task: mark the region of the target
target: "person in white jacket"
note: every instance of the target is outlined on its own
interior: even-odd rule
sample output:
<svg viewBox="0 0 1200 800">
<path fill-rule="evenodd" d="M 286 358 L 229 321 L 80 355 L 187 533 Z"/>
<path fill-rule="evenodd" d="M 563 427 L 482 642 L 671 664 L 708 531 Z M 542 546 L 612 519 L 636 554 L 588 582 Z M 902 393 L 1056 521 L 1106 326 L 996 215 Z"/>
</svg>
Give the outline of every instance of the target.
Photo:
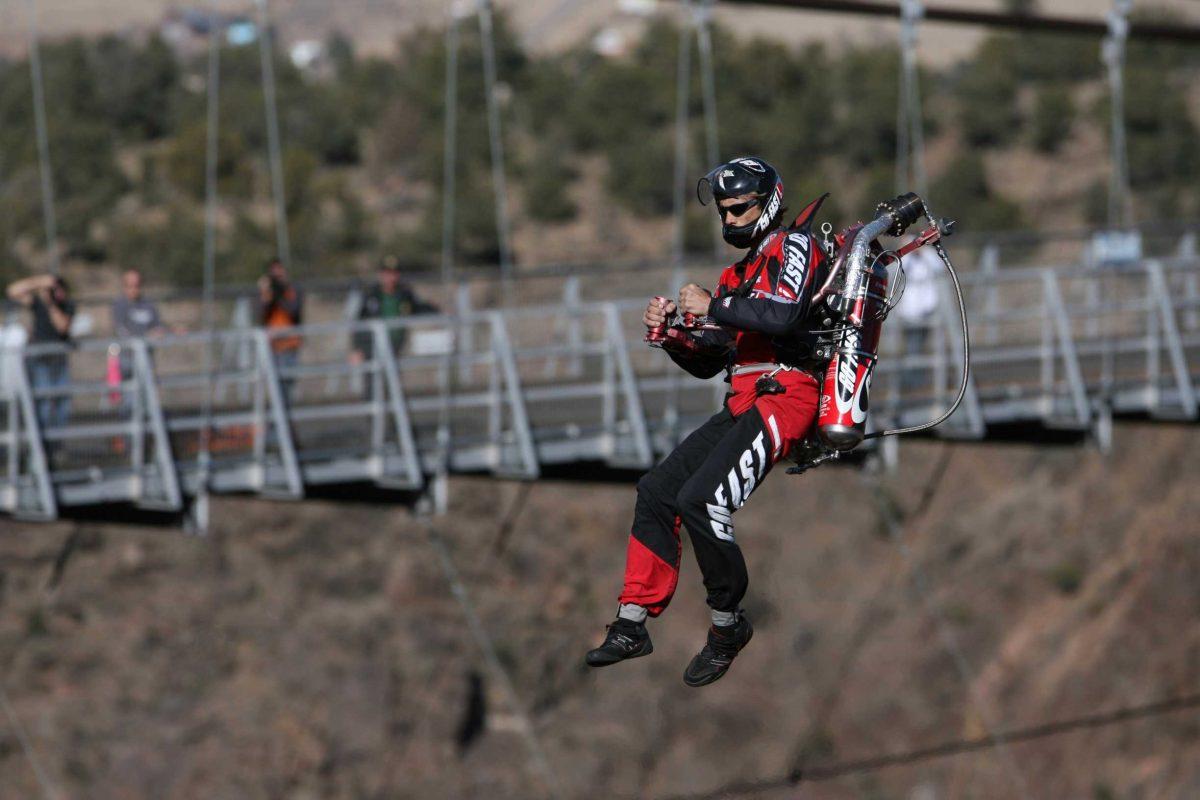
<svg viewBox="0 0 1200 800">
<path fill-rule="evenodd" d="M 903 294 L 896 308 L 896 313 L 901 321 L 904 333 L 903 356 L 907 359 L 926 355 L 938 300 L 937 276 L 942 264 L 931 247 L 922 247 L 904 257 L 902 263 L 905 279 Z M 924 385 L 924 367 L 909 367 L 902 373 L 901 384 L 903 388 L 910 389 Z"/>
</svg>

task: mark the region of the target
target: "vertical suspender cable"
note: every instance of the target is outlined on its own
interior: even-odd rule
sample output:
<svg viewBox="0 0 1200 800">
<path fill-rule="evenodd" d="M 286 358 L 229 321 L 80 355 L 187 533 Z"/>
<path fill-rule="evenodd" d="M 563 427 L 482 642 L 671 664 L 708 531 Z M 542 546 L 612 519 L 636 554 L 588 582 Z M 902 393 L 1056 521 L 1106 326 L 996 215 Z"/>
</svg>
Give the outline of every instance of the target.
<svg viewBox="0 0 1200 800">
<path fill-rule="evenodd" d="M 271 35 L 268 0 L 255 0 L 258 11 L 259 36 L 263 90 L 268 139 L 270 169 L 275 210 L 278 256 L 286 268 L 291 269 L 290 244 L 286 211 L 279 125 L 278 121 L 273 47 Z"/>
<path fill-rule="evenodd" d="M 1108 223 L 1111 228 L 1126 227 L 1133 224 L 1133 212 L 1130 192 L 1124 111 L 1124 71 L 1127 39 L 1129 32 L 1128 16 L 1131 10 L 1133 0 L 1114 0 L 1114 6 L 1108 17 L 1109 33 L 1102 44 L 1102 59 L 1107 68 L 1111 97 L 1111 166 L 1108 203 Z"/>
<path fill-rule="evenodd" d="M 512 260 L 507 205 L 507 196 L 500 112 L 496 90 L 496 60 L 494 43 L 492 10 L 490 0 L 478 0 L 477 9 L 480 28 L 491 156 L 492 179 L 495 202 L 496 223 L 500 255 L 501 275 L 506 284 L 512 276 Z"/>
<path fill-rule="evenodd" d="M 43 75 L 38 34 L 37 0 L 27 0 L 28 20 L 29 55 L 32 84 L 34 113 L 39 165 L 44 223 L 47 242 L 47 254 L 50 271 L 57 276 L 60 269 L 56 240 L 57 236 L 52 168 L 48 138 Z"/>
<path fill-rule="evenodd" d="M 426 518 L 421 521 L 452 594 L 459 605 L 467 622 L 469 632 L 517 722 L 529 756 L 530 771 L 542 785 L 545 795 L 553 800 L 562 795 L 562 787 L 537 735 L 536 729 L 516 690 L 509 672 L 500 659 L 493 643 L 469 595 L 464 582 L 437 527 Z"/>
<path fill-rule="evenodd" d="M 443 204 L 441 265 L 444 296 L 447 307 L 455 303 L 452 285 L 454 273 L 454 238 L 456 221 L 457 163 L 457 96 L 459 41 L 459 23 L 464 14 L 464 3 L 460 0 L 449 4 L 446 33 L 445 116 L 443 155 Z M 439 404 L 437 433 L 438 453 L 436 481 L 444 487 L 450 464 L 450 453 L 453 439 L 452 412 L 453 395 L 459 366 L 457 357 L 461 350 L 464 326 L 470 323 L 452 324 L 452 347 L 441 363 L 441 400 Z"/>
<path fill-rule="evenodd" d="M 210 474 L 211 461 L 210 440 L 211 435 L 215 353 L 214 295 L 218 198 L 218 173 L 220 40 L 216 0 L 213 0 L 210 10 L 208 80 L 207 93 L 206 185 L 202 315 L 206 338 L 203 363 L 206 379 L 202 404 L 202 423 L 199 446 L 200 475 L 198 489 L 200 502 L 205 504 Z M 204 509 L 202 522 L 201 529 L 206 527 L 207 513 Z"/>
<path fill-rule="evenodd" d="M 701 0 L 695 14 L 699 56 L 701 69 L 708 166 L 713 166 L 720 162 L 719 147 L 719 135 L 715 80 L 715 71 L 711 35 L 711 17 L 713 0 Z M 719 224 L 714 224 L 712 228 L 714 240 L 714 255 L 720 257 L 724 251 L 724 245 Z"/>
<path fill-rule="evenodd" d="M 441 268 L 444 288 L 448 293 L 453 274 L 454 238 L 456 203 L 457 96 L 457 85 L 459 34 L 458 28 L 459 20 L 456 5 L 452 3 L 448 15 L 445 40 L 446 58 L 444 111 L 445 115 L 443 157 L 443 206 Z"/>
<path fill-rule="evenodd" d="M 1130 189 L 1124 113 L 1124 71 L 1127 39 L 1129 31 L 1128 15 L 1132 7 L 1132 0 L 1115 0 L 1107 19 L 1109 32 L 1102 44 L 1101 57 L 1106 67 L 1110 90 L 1111 159 L 1108 195 L 1107 221 L 1110 228 L 1123 228 L 1134 224 Z M 1103 346 L 1101 364 L 1101 381 L 1103 402 L 1108 405 L 1113 388 L 1115 367 L 1114 342 L 1108 316 L 1101 316 Z M 1105 275 L 1101 271 L 1094 276 L 1098 291 L 1097 301 L 1104 302 L 1107 282 Z"/>
<path fill-rule="evenodd" d="M 912 573 L 915 589 L 926 606 L 927 611 L 933 619 L 944 648 L 951 657 L 957 670 L 969 703 L 974 709 L 986 737 L 992 743 L 996 757 L 1011 783 L 1017 797 L 1030 800 L 1033 796 L 1025 776 L 1013 756 L 1008 743 L 996 722 L 978 686 L 979 681 L 954 633 L 947 617 L 934 600 L 932 585 L 914 553 L 904 538 L 904 525 L 895 505 L 885 502 L 876 476 L 864 473 L 862 481 L 869 486 L 885 524 L 889 539 L 896 545 Z M 942 468 L 936 472 L 934 480 L 940 482 L 949 463 L 948 455 Z M 936 484 L 931 484 L 926 491 L 936 490 Z"/>
<path fill-rule="evenodd" d="M 922 0 L 901 0 L 901 31 L 900 35 L 901 81 L 900 101 L 898 109 L 896 173 L 896 189 L 898 193 L 915 191 L 928 202 L 928 189 L 924 161 L 923 117 L 921 104 L 917 55 L 919 24 L 924 15 L 924 6 Z"/>
<path fill-rule="evenodd" d="M 692 6 L 691 0 L 683 0 L 683 17 L 679 33 L 679 48 L 677 68 L 675 151 L 675 160 L 673 181 L 674 227 L 671 256 L 673 277 L 669 295 L 681 288 L 684 278 L 685 233 L 686 227 L 688 136 L 690 79 L 691 70 Z M 663 417 L 664 426 L 670 437 L 675 437 L 678 433 L 680 380 L 679 370 L 675 369 L 666 361 L 668 387 Z"/>
<path fill-rule="evenodd" d="M 674 232 L 672 250 L 672 263 L 677 275 L 681 274 L 684 258 L 686 219 L 689 101 L 691 65 L 692 7 L 692 0 L 683 0 L 684 19 L 680 28 L 677 76 L 674 188 Z"/>
<path fill-rule="evenodd" d="M 34 774 L 42 794 L 44 800 L 59 800 L 62 796 L 41 763 L 25 730 L 14 710 L 2 682 L 0 682 L 0 706 L 3 710 L 5 716 L 16 737 L 24 755 Z"/>
</svg>

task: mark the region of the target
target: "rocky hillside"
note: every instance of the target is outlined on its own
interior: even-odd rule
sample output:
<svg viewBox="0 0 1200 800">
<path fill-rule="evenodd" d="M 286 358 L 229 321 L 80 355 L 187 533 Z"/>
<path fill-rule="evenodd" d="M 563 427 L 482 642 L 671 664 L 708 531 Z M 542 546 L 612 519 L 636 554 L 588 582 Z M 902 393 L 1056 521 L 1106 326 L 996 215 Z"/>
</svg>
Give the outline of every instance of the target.
<svg viewBox="0 0 1200 800">
<path fill-rule="evenodd" d="M 1200 796 L 1200 728 L 1195 708 L 831 778 L 829 766 L 1185 696 L 1200 690 L 1200 549 L 1199 428 L 1128 423 L 1117 428 L 1114 452 L 1108 458 L 1083 445 L 905 443 L 896 474 L 827 467 L 799 479 L 776 474 L 739 516 L 738 530 L 753 576 L 748 606 L 758 634 L 724 681 L 701 691 L 683 686 L 681 670 L 702 640 L 706 619 L 698 573 L 688 552 L 675 605 L 653 627 L 653 656 L 596 673 L 581 665 L 613 611 L 633 495 L 632 484 L 541 481 L 530 489 L 474 478 L 453 481 L 451 513 L 434 521 L 524 706 L 564 797 L 663 797 L 690 793 L 769 798 L 1183 798 Z M 533 798 L 545 796 L 504 690 L 480 656 L 426 528 L 399 506 L 222 499 L 214 508 L 216 533 L 203 540 L 170 530 L 106 525 L 0 523 L 0 680 L 43 768 L 64 798 Z M 14 728 L 0 716 L 0 796 L 15 799 L 42 796 Z M 744 795 L 715 793 L 728 783 L 766 782 Z M 781 779 L 798 770 L 826 779 L 788 786 Z"/>
</svg>

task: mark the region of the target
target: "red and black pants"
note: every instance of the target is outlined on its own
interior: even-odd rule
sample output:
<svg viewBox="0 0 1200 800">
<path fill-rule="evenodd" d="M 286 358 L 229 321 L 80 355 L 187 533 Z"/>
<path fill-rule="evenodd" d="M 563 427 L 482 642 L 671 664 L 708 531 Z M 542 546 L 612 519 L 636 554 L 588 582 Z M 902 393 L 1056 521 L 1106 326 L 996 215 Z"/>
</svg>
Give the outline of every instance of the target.
<svg viewBox="0 0 1200 800">
<path fill-rule="evenodd" d="M 733 515 L 791 447 L 808 433 L 816 414 L 818 398 L 817 379 L 805 372 L 780 373 L 786 392 L 757 398 L 734 382 L 735 393 L 723 409 L 694 431 L 667 457 L 639 480 L 632 532 L 628 544 L 624 588 L 618 602 L 646 607 L 650 617 L 658 616 L 670 602 L 676 588 L 681 554 L 680 524 L 688 531 L 707 591 L 707 604 L 716 611 L 736 611 L 749 585 L 746 564 L 734 536 Z"/>
</svg>

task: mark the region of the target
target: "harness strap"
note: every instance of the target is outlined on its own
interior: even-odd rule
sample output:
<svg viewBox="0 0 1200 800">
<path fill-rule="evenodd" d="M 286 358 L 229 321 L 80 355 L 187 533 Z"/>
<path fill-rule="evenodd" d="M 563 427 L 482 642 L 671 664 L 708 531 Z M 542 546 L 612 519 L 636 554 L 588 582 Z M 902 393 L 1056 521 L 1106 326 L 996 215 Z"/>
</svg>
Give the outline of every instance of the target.
<svg viewBox="0 0 1200 800">
<path fill-rule="evenodd" d="M 769 372 L 772 377 L 781 371 L 798 369 L 789 365 L 785 365 L 774 362 L 758 362 L 733 366 L 729 371 L 730 377 L 759 372 Z"/>
</svg>

